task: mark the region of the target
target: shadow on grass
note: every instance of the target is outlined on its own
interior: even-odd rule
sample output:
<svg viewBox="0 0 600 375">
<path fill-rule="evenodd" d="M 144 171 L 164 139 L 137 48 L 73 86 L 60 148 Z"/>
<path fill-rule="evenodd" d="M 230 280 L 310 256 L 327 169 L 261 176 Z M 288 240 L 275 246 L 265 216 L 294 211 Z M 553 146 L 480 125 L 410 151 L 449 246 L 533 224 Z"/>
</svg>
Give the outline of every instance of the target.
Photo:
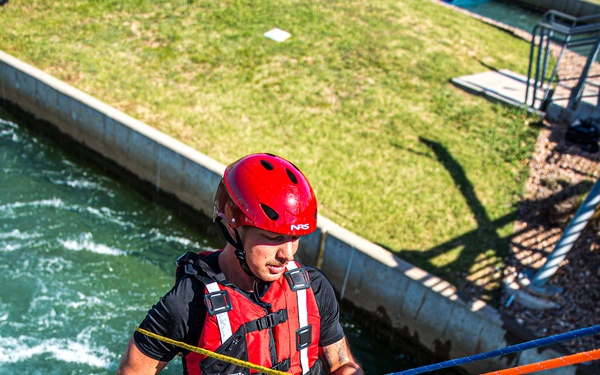
<svg viewBox="0 0 600 375">
<path fill-rule="evenodd" d="M 431 259 L 459 247 L 463 247 L 456 259 L 433 272 L 458 287 L 460 293 L 481 299 L 496 307 L 499 301 L 502 283 L 504 260 L 509 254 L 512 239 L 527 232 L 533 227 L 546 227 L 553 224 L 547 221 L 548 208 L 559 204 L 575 192 L 585 191 L 589 186 L 589 182 L 584 181 L 564 189 L 542 200 L 520 202 L 520 208 L 494 220 L 490 218 L 485 208 L 477 197 L 473 186 L 467 177 L 463 168 L 440 143 L 420 137 L 420 141 L 432 150 L 436 158 L 452 177 L 471 210 L 477 223 L 477 228 L 460 236 L 451 239 L 430 249 L 422 250 L 403 249 L 400 254 L 402 258 L 424 269 L 431 268 Z M 526 228 L 507 236 L 501 237 L 497 230 L 519 219 L 519 210 L 528 210 Z M 514 244 L 516 252 L 537 250 Z"/>
</svg>

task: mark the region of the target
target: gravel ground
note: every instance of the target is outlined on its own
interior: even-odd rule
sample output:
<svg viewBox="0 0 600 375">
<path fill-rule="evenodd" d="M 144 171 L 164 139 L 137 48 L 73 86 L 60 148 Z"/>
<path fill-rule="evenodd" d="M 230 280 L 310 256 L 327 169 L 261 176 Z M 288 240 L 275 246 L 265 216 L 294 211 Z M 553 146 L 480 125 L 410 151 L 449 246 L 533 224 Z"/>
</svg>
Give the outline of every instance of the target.
<svg viewBox="0 0 600 375">
<path fill-rule="evenodd" d="M 600 175 L 600 154 L 587 152 L 578 146 L 565 141 L 567 124 L 547 124 L 539 133 L 535 151 L 530 163 L 530 176 L 527 183 L 525 200 L 521 204 L 519 218 L 515 226 L 515 234 L 512 241 L 510 254 L 505 261 L 508 267 L 504 270 L 505 279 L 510 279 L 520 272 L 539 269 L 555 246 L 578 207 Z M 577 239 L 563 262 L 549 282 L 564 288 L 562 292 L 546 299 L 557 304 L 558 308 L 544 310 L 527 308 L 517 303 L 512 303 L 507 307 L 508 292 L 503 294 L 499 310 L 539 336 L 543 337 L 600 324 L 600 243 L 599 239 L 600 223 L 597 211 Z M 600 348 L 600 337 L 596 335 L 563 343 L 568 352 L 575 353 Z"/>
</svg>

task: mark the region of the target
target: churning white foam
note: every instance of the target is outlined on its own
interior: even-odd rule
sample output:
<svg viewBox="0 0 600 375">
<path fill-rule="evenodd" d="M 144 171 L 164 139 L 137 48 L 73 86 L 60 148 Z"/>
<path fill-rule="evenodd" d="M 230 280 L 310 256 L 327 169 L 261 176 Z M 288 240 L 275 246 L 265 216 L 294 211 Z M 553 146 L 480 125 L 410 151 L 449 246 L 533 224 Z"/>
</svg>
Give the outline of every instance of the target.
<svg viewBox="0 0 600 375">
<path fill-rule="evenodd" d="M 71 187 L 71 188 L 80 189 L 92 190 L 98 192 L 102 191 L 109 196 L 114 197 L 114 192 L 110 189 L 103 186 L 101 182 L 95 181 L 88 178 L 86 174 L 83 175 L 85 176 L 80 178 L 74 177 L 69 177 L 59 176 L 62 178 L 54 177 L 49 178 L 50 182 L 55 185 L 63 185 Z M 77 165 L 72 167 L 77 168 Z"/>
<path fill-rule="evenodd" d="M 23 208 L 38 207 L 52 207 L 59 208 L 64 206 L 64 202 L 58 198 L 51 198 L 53 199 L 48 199 L 29 202 L 17 202 L 1 205 L 0 206 L 0 211 L 14 212 L 15 209 Z"/>
<path fill-rule="evenodd" d="M 87 232 L 82 235 L 76 240 L 59 240 L 63 247 L 68 250 L 79 251 L 84 250 L 104 255 L 113 255 L 115 256 L 126 255 L 125 251 L 102 244 L 98 244 L 93 241 L 92 234 Z"/>
<path fill-rule="evenodd" d="M 178 243 L 184 245 L 188 247 L 197 248 L 201 248 L 200 244 L 187 238 L 175 236 L 165 236 L 164 239 L 169 242 L 173 242 Z"/>
<path fill-rule="evenodd" d="M 25 361 L 36 356 L 43 355 L 49 355 L 54 359 L 58 361 L 72 363 L 83 364 L 98 368 L 107 368 L 110 363 L 110 353 L 108 349 L 104 348 L 92 348 L 87 340 L 80 337 L 76 340 L 68 339 L 58 339 L 54 338 L 45 340 L 26 336 L 18 337 L 0 337 L 0 363 L 15 363 Z"/>
<path fill-rule="evenodd" d="M 38 238 L 42 236 L 41 234 L 36 232 L 34 233 L 27 233 L 22 232 L 18 229 L 15 229 L 10 232 L 0 232 L 0 239 L 10 239 L 25 240 L 29 239 Z"/>
<path fill-rule="evenodd" d="M 202 249 L 209 249 L 205 246 L 204 246 L 197 242 L 184 237 L 163 234 L 158 228 L 152 228 L 149 232 L 153 237 L 154 240 L 163 241 L 182 245 L 187 248 Z"/>
<path fill-rule="evenodd" d="M 92 207 L 87 206 L 86 210 L 87 212 L 104 220 L 117 224 L 122 227 L 133 227 L 135 224 L 121 220 L 118 213 L 106 207 L 103 207 L 99 209 Z"/>
<path fill-rule="evenodd" d="M 37 238 L 42 237 L 42 234 L 37 232 L 30 233 L 26 232 L 22 232 L 17 229 L 15 229 L 9 232 L 0 232 L 0 252 L 4 251 L 9 252 L 16 251 L 22 248 L 30 248 L 34 246 Z"/>
</svg>

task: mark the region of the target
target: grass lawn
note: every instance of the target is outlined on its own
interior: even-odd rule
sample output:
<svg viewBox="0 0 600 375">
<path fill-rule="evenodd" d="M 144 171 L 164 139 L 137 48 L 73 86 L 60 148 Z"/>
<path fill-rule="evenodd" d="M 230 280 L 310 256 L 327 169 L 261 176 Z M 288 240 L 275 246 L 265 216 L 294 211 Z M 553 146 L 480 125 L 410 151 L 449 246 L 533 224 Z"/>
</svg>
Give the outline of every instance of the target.
<svg viewBox="0 0 600 375">
<path fill-rule="evenodd" d="M 311 180 L 319 200 L 321 214 L 420 267 L 457 284 L 467 277 L 488 290 L 498 287 L 499 273 L 481 274 L 484 264 L 502 268 L 527 175 L 527 163 L 537 136 L 537 119 L 518 109 L 495 104 L 457 89 L 449 82 L 451 78 L 494 69 L 508 69 L 525 75 L 530 44 L 433 1 L 407 0 L 302 2 L 298 1 L 206 1 L 88 0 L 56 1 L 12 1 L 0 9 L 0 48 L 226 164 L 250 152 L 266 151 L 279 154 L 295 162 Z M 279 44 L 262 36 L 276 26 L 291 33 L 291 38 Z"/>
</svg>

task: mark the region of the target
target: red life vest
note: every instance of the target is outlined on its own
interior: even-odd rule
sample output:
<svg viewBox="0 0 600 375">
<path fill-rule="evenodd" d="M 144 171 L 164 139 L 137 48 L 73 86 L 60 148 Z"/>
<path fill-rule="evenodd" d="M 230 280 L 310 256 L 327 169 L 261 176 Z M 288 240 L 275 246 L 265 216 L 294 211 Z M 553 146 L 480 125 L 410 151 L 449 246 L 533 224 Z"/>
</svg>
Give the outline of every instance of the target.
<svg viewBox="0 0 600 375">
<path fill-rule="evenodd" d="M 205 303 L 207 307 L 207 313 L 201 335 L 197 346 L 221 354 L 237 358 L 258 365 L 294 374 L 320 374 L 321 366 L 319 359 L 320 314 L 307 272 L 297 263 L 291 260 L 286 267 L 288 271 L 279 280 L 271 283 L 260 301 L 255 301 L 230 284 L 199 277 L 205 286 Z M 184 356 L 184 365 L 189 375 L 212 374 L 253 374 L 259 372 L 221 361 L 198 353 L 191 352 Z"/>
</svg>

